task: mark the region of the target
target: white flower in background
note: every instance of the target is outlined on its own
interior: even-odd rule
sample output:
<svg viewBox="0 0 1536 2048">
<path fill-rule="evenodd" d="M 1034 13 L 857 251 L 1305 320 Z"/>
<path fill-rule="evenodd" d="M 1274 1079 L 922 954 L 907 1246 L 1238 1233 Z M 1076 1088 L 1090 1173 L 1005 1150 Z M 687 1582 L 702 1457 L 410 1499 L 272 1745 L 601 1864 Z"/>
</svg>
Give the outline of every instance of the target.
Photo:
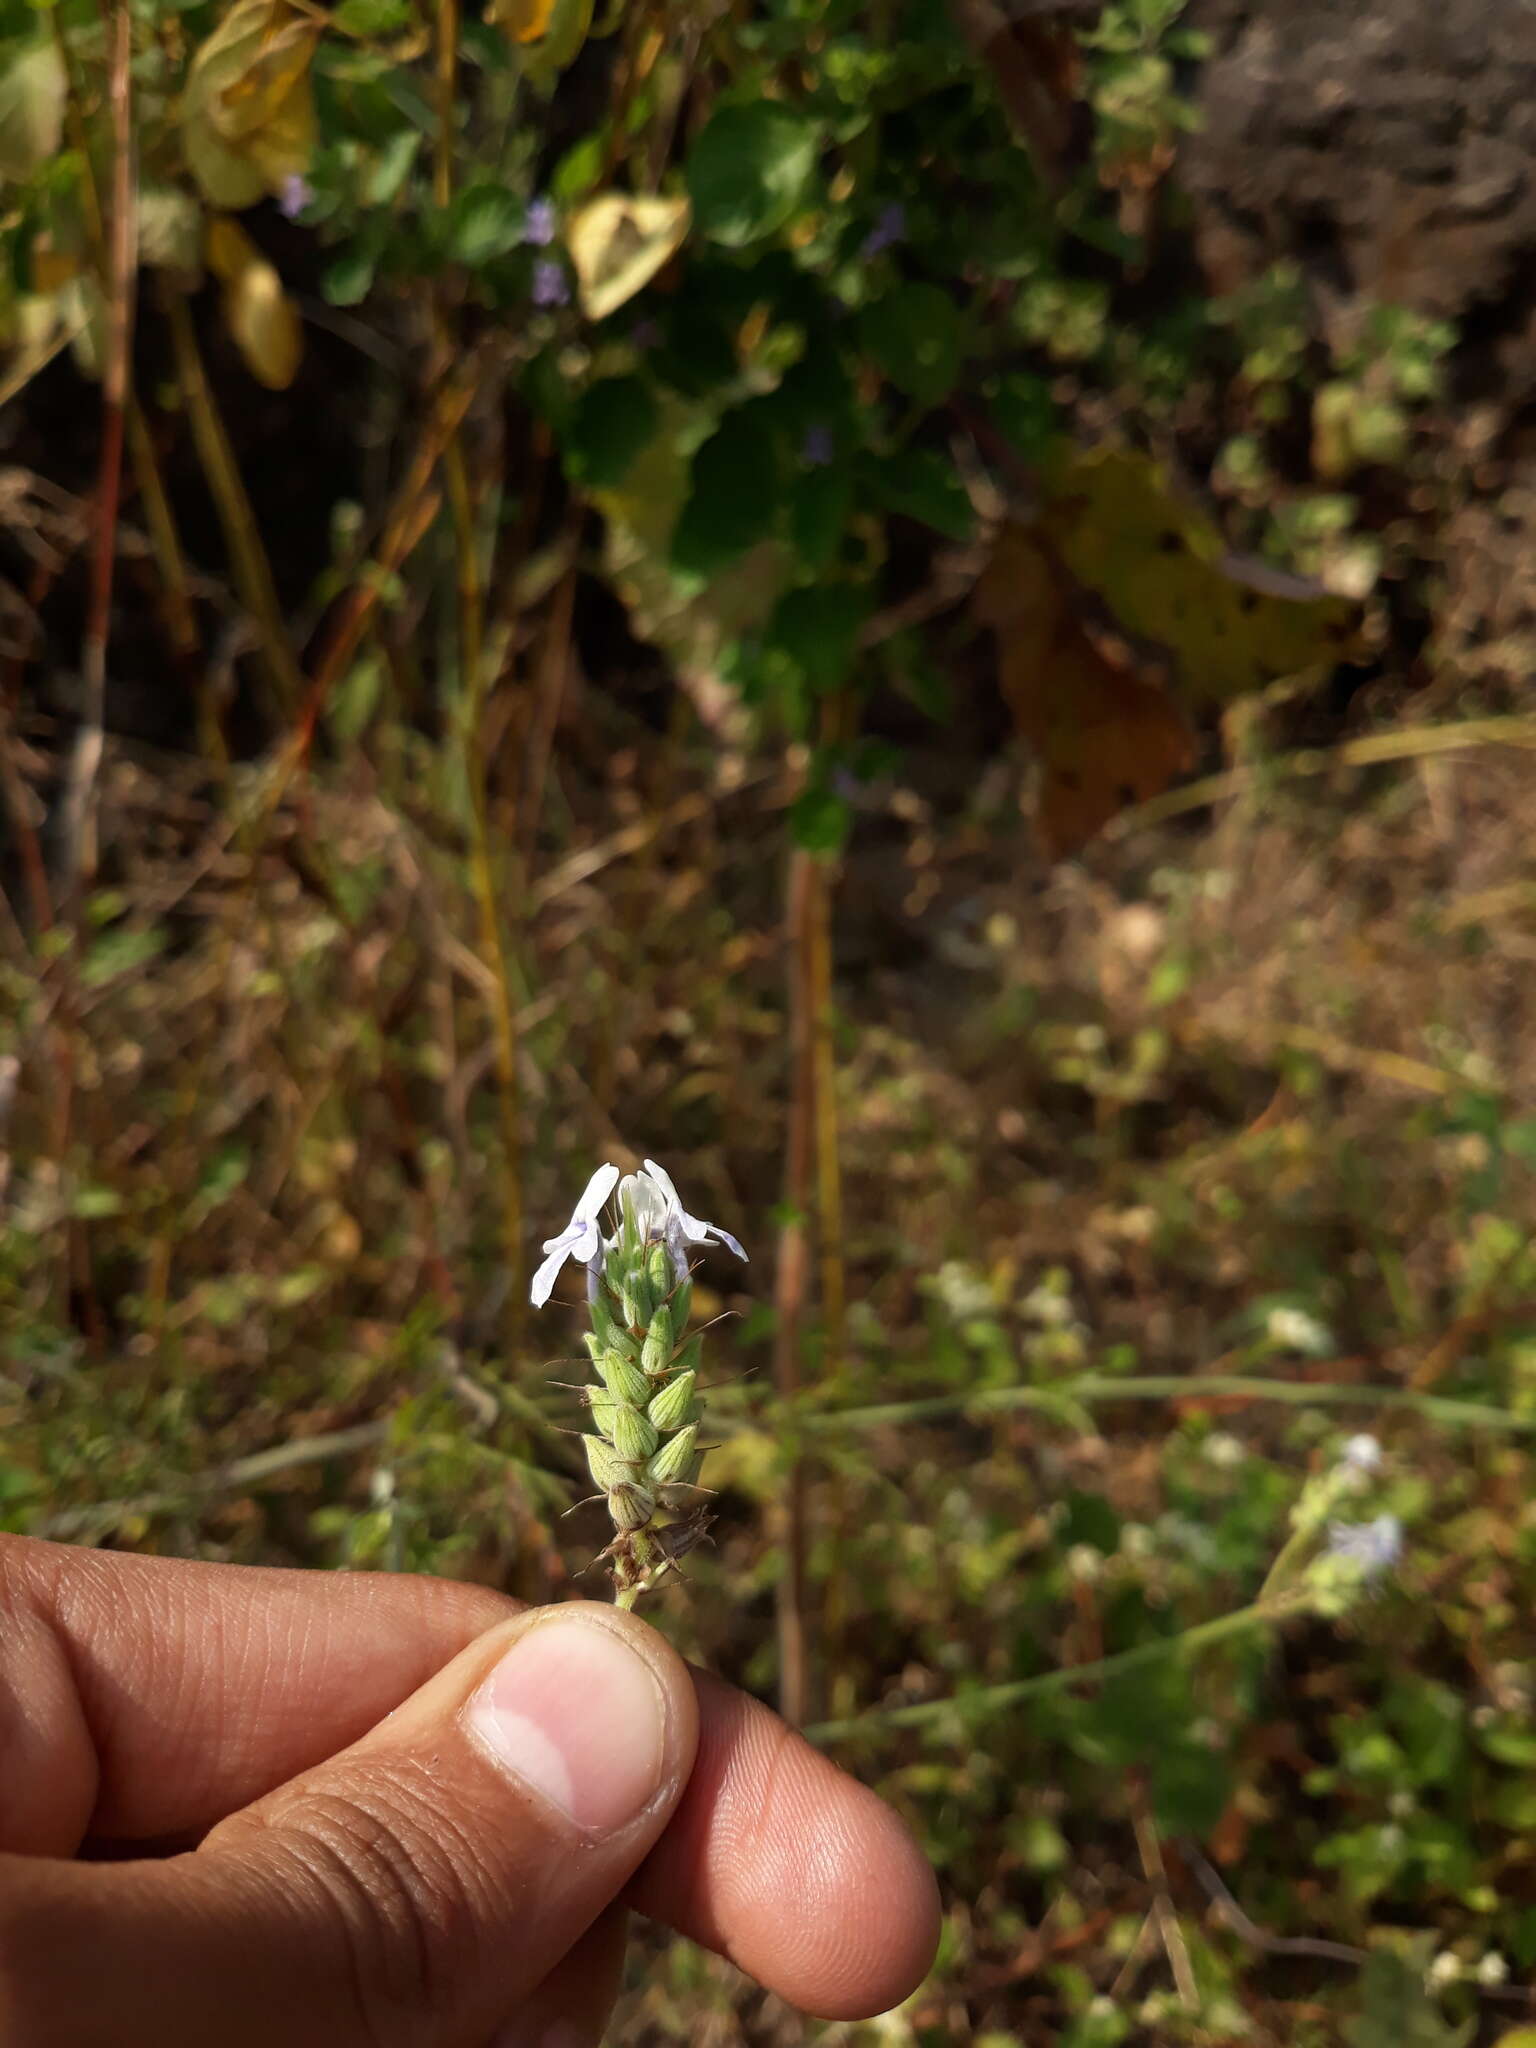
<svg viewBox="0 0 1536 2048">
<path fill-rule="evenodd" d="M 1398 1516 L 1383 1514 L 1364 1524 L 1333 1523 L 1328 1530 L 1328 1555 L 1359 1565 L 1368 1580 L 1376 1579 L 1391 1571 L 1401 1559 L 1403 1548 L 1403 1528 Z"/>
<path fill-rule="evenodd" d="M 1383 1461 L 1383 1450 L 1378 1440 L 1367 1432 L 1350 1437 L 1341 1449 L 1340 1462 L 1343 1466 L 1365 1474 L 1373 1474 L 1379 1470 Z"/>
<path fill-rule="evenodd" d="M 1435 1954 L 1427 1973 L 1427 1983 L 1432 1990 L 1443 1989 L 1458 1981 L 1464 1972 L 1461 1959 L 1452 1952 L 1447 1950 Z"/>
<path fill-rule="evenodd" d="M 1478 1982 L 1485 1987 L 1495 1987 L 1504 1983 L 1509 1975 L 1509 1966 L 1505 1957 L 1499 1951 L 1487 1951 L 1477 1965 L 1476 1974 Z"/>
<path fill-rule="evenodd" d="M 1294 1307 L 1280 1306 L 1271 1310 L 1266 1319 L 1266 1334 L 1273 1343 L 1285 1349 L 1318 1356 L 1324 1355 L 1333 1348 L 1333 1338 L 1327 1327 L 1306 1311 Z"/>
<path fill-rule="evenodd" d="M 576 1260 L 586 1266 L 591 1277 L 599 1269 L 605 1246 L 598 1214 L 619 1180 L 619 1167 L 607 1162 L 592 1175 L 574 1209 L 568 1226 L 543 1244 L 546 1256 L 531 1279 L 530 1300 L 536 1308 L 546 1304 L 560 1271 L 569 1260 Z"/>
<path fill-rule="evenodd" d="M 680 1279 L 688 1270 L 687 1248 L 717 1240 L 745 1262 L 748 1256 L 739 1241 L 723 1227 L 696 1217 L 683 1209 L 670 1176 L 654 1161 L 646 1159 L 642 1173 L 625 1176 L 619 1188 L 620 1206 L 631 1205 L 642 1240 L 661 1239 L 667 1244 Z"/>
<path fill-rule="evenodd" d="M 1234 1470 L 1246 1461 L 1247 1451 L 1241 1440 L 1228 1432 L 1216 1431 L 1206 1438 L 1202 1447 L 1203 1455 L 1208 1462 L 1219 1470 Z"/>
</svg>

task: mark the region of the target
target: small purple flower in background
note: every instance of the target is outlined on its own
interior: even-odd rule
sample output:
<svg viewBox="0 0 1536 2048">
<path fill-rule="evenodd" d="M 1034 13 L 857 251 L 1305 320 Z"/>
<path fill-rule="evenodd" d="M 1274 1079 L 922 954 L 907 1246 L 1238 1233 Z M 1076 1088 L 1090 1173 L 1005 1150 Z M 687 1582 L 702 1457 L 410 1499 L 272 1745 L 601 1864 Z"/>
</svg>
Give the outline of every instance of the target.
<svg viewBox="0 0 1536 2048">
<path fill-rule="evenodd" d="M 283 179 L 278 196 L 279 211 L 290 221 L 296 220 L 314 199 L 313 189 L 303 174 L 291 173 Z"/>
<path fill-rule="evenodd" d="M 863 243 L 861 253 L 867 259 L 877 255 L 905 240 L 907 232 L 907 221 L 905 207 L 899 201 L 888 204 L 880 213 L 874 226 Z"/>
<path fill-rule="evenodd" d="M 1360 1566 L 1367 1582 L 1377 1580 L 1396 1567 L 1403 1553 L 1403 1527 L 1399 1518 L 1391 1514 L 1384 1514 L 1365 1524 L 1332 1523 L 1328 1529 L 1327 1548 L 1330 1555 L 1350 1561 Z"/>
<path fill-rule="evenodd" d="M 556 210 L 552 201 L 544 196 L 531 201 L 526 212 L 523 239 L 526 244 L 536 247 L 546 247 L 554 240 L 557 226 Z"/>
<path fill-rule="evenodd" d="M 830 429 L 822 423 L 809 427 L 802 442 L 801 459 L 806 466 L 813 467 L 828 466 L 834 459 L 834 444 Z"/>
<path fill-rule="evenodd" d="M 535 306 L 552 308 L 566 305 L 570 298 L 569 282 L 562 266 L 557 261 L 545 260 L 537 263 L 533 269 L 532 296 Z"/>
</svg>

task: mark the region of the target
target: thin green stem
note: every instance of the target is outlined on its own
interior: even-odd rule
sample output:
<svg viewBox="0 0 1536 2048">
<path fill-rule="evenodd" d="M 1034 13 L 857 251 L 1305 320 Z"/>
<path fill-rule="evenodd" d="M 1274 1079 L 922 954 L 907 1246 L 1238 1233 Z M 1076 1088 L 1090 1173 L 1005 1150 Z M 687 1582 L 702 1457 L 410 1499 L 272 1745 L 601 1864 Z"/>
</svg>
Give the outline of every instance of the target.
<svg viewBox="0 0 1536 2048">
<path fill-rule="evenodd" d="M 1174 1635 L 1144 1643 L 1089 1663 L 1060 1667 L 1025 1679 L 942 1699 L 891 1709 L 872 1708 L 850 1719 L 814 1724 L 803 1731 L 809 1740 L 820 1744 L 845 1739 L 877 1725 L 883 1728 L 919 1727 L 954 1716 L 969 1717 L 989 1714 L 1088 1684 L 1119 1677 L 1179 1654 L 1193 1654 L 1257 1628 L 1274 1626 L 1305 1610 L 1309 1602 L 1301 1595 L 1255 1602 Z"/>
<path fill-rule="evenodd" d="M 1141 1376 L 1086 1375 L 1051 1387 L 1008 1386 L 824 1412 L 801 1412 L 796 1421 L 809 1432 L 856 1430 L 935 1419 L 948 1415 L 1026 1409 L 1055 1414 L 1072 1405 L 1165 1400 L 1246 1399 L 1303 1407 L 1367 1407 L 1406 1411 L 1449 1426 L 1478 1427 L 1513 1435 L 1536 1435 L 1536 1416 L 1517 1415 L 1493 1405 L 1419 1393 L 1408 1388 L 1276 1380 L 1239 1375 Z"/>
</svg>

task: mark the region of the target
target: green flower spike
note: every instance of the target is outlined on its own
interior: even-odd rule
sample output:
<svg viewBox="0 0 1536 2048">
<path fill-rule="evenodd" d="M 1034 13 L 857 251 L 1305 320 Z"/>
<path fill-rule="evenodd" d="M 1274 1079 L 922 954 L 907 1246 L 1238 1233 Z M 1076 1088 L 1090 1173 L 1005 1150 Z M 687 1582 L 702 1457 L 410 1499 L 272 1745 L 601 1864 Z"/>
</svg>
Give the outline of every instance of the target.
<svg viewBox="0 0 1536 2048">
<path fill-rule="evenodd" d="M 698 1369 L 702 1340 L 686 1334 L 691 1301 L 689 1249 L 716 1240 L 745 1260 L 747 1255 L 731 1233 L 686 1213 L 665 1170 L 647 1159 L 643 1172 L 619 1179 L 618 1168 L 606 1164 L 593 1175 L 566 1229 L 548 1242 L 531 1291 L 535 1306 L 543 1306 L 563 1265 L 573 1259 L 585 1266 L 591 1329 L 584 1338 L 600 1384 L 581 1390 L 595 1430 L 582 1439 L 593 1480 L 603 1495 L 616 1534 L 606 1550 L 620 1607 L 632 1608 L 705 1536 L 709 1522 L 700 1486 Z M 619 1228 L 611 1238 L 603 1235 L 598 1212 L 618 1183 Z"/>
</svg>

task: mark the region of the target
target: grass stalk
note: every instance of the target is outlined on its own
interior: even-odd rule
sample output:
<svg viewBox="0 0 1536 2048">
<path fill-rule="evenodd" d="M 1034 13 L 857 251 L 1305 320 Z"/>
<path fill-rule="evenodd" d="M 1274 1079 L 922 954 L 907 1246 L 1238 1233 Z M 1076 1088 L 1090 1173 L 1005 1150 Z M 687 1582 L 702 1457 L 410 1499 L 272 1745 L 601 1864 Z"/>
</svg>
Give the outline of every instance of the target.
<svg viewBox="0 0 1536 2048">
<path fill-rule="evenodd" d="M 1255 1631 L 1272 1628 L 1308 1609 L 1308 1597 L 1298 1594 L 1266 1601 L 1262 1599 L 1168 1637 L 1146 1642 L 1084 1664 L 1060 1666 L 1027 1678 L 940 1699 L 887 1709 L 872 1707 L 851 1718 L 815 1724 L 803 1730 L 808 1739 L 821 1745 L 844 1740 L 877 1726 L 883 1729 L 926 1727 L 953 1717 L 979 1719 L 1086 1685 L 1120 1678 L 1178 1656 L 1188 1657 Z"/>
<path fill-rule="evenodd" d="M 185 295 L 162 279 L 161 302 L 169 323 L 179 382 L 188 408 L 193 438 L 227 546 L 236 588 L 256 630 L 261 668 L 282 718 L 290 721 L 300 706 L 303 682 L 288 636 L 258 524 L 206 373 Z"/>
<path fill-rule="evenodd" d="M 1406 1411 L 1447 1426 L 1480 1428 L 1509 1435 L 1536 1435 L 1536 1415 L 1518 1415 L 1493 1405 L 1427 1394 L 1409 1388 L 1278 1380 L 1244 1375 L 1159 1375 L 1123 1377 L 1089 1374 L 1048 1387 L 1011 1385 L 819 1413 L 802 1407 L 794 1426 L 808 1433 L 855 1431 L 964 1415 L 1032 1409 L 1057 1416 L 1074 1406 L 1149 1401 L 1265 1401 L 1301 1407 L 1374 1407 L 1387 1411 Z"/>
<path fill-rule="evenodd" d="M 815 856 L 798 846 L 790 851 L 787 876 L 786 925 L 790 1066 L 783 1219 L 776 1254 L 772 1380 L 779 1400 L 792 1410 L 798 1404 L 802 1387 L 800 1348 L 809 1273 L 808 1222 L 812 1198 L 814 1087 L 814 1008 L 809 961 L 809 937 L 817 878 Z M 777 1520 L 782 1567 L 776 1598 L 780 1712 L 794 1726 L 805 1720 L 809 1693 L 809 1654 L 807 1612 L 807 1472 L 803 1453 L 792 1447 L 784 1473 Z"/>
</svg>

